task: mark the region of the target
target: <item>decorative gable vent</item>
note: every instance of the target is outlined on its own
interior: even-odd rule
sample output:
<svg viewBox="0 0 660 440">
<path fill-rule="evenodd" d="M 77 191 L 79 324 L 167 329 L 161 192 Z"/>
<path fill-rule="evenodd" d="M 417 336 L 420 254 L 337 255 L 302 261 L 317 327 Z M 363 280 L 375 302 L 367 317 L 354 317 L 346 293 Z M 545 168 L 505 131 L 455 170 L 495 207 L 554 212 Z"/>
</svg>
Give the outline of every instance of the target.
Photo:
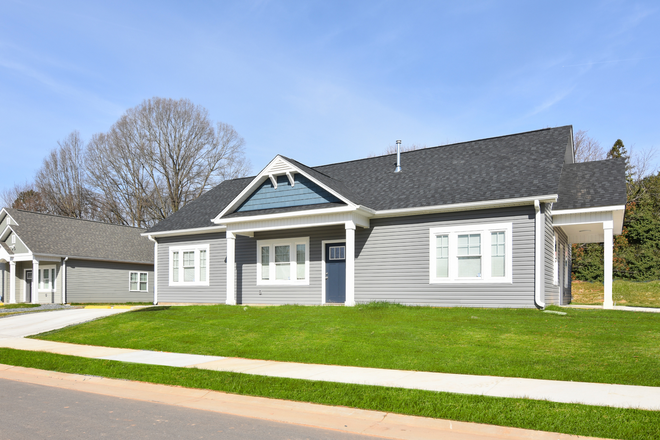
<svg viewBox="0 0 660 440">
<path fill-rule="evenodd" d="M 286 174 L 288 172 L 295 172 L 296 170 L 288 163 L 281 158 L 279 157 L 269 165 L 265 171 L 267 174 L 278 175 Z"/>
</svg>

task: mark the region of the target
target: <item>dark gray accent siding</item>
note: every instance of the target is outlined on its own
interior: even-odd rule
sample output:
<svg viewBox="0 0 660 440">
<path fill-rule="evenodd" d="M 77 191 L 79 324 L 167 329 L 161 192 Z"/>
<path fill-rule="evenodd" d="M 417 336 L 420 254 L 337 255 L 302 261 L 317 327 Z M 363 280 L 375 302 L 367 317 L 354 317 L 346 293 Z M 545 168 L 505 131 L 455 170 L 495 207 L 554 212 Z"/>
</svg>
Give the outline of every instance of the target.
<svg viewBox="0 0 660 440">
<path fill-rule="evenodd" d="M 158 244 L 158 303 L 226 303 L 226 232 L 219 233 L 205 234 L 177 237 L 157 238 Z M 169 286 L 170 269 L 169 264 L 169 251 L 172 246 L 200 245 L 198 244 L 209 244 L 208 262 L 209 266 L 209 286 Z M 239 242 L 240 236 L 237 240 L 237 248 Z"/>
<path fill-rule="evenodd" d="M 421 304 L 437 306 L 508 307 L 534 307 L 534 210 L 532 206 L 382 219 L 371 219 L 371 229 L 356 229 L 356 242 L 355 297 L 356 302 L 385 301 L 409 304 Z M 429 284 L 429 229 L 433 227 L 492 223 L 497 222 L 512 222 L 512 267 L 512 284 Z"/>
<path fill-rule="evenodd" d="M 544 239 L 544 301 L 546 305 L 553 304 L 559 304 L 559 285 L 554 284 L 555 275 L 554 264 L 554 237 L 555 231 L 554 231 L 550 204 L 543 204 L 543 211 L 545 220 Z"/>
<path fill-rule="evenodd" d="M 237 302 L 243 304 L 291 304 L 318 305 L 322 304 L 322 283 L 324 279 L 322 272 L 322 240 L 343 240 L 347 236 L 343 225 L 323 227 L 262 232 L 256 233 L 254 239 L 238 236 L 236 257 L 237 267 Z M 264 285 L 258 286 L 256 276 L 257 246 L 257 240 L 296 238 L 297 237 L 309 237 L 309 256 L 310 260 L 309 275 L 309 285 L 283 286 Z"/>
<path fill-rule="evenodd" d="M 66 286 L 68 303 L 101 303 L 114 302 L 118 303 L 131 302 L 153 302 L 153 288 L 154 284 L 153 271 L 153 265 L 144 265 L 138 264 L 69 259 L 66 263 Z M 148 272 L 148 292 L 138 292 L 130 291 L 129 282 L 129 275 L 130 271 Z"/>
</svg>

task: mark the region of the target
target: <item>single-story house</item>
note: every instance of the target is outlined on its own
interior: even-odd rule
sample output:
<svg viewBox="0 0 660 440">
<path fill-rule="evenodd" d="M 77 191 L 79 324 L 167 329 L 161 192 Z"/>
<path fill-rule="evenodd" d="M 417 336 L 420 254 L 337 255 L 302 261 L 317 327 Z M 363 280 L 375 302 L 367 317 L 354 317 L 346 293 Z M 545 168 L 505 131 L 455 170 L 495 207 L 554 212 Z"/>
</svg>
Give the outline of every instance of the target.
<svg viewBox="0 0 660 440">
<path fill-rule="evenodd" d="M 154 243 L 142 235 L 142 229 L 7 208 L 0 210 L 0 267 L 2 274 L 2 300 L 6 303 L 83 303 L 106 302 L 150 302 L 154 300 Z"/>
<path fill-rule="evenodd" d="M 256 176 L 225 181 L 144 233 L 156 242 L 156 298 L 159 303 L 295 304 L 345 304 L 382 301 L 421 305 L 448 306 L 544 308 L 546 304 L 565 304 L 571 301 L 571 242 L 605 242 L 605 307 L 611 306 L 612 254 L 613 235 L 621 234 L 626 200 L 625 160 L 619 159 L 574 164 L 573 127 L 565 126 L 313 167 L 279 154 Z"/>
</svg>

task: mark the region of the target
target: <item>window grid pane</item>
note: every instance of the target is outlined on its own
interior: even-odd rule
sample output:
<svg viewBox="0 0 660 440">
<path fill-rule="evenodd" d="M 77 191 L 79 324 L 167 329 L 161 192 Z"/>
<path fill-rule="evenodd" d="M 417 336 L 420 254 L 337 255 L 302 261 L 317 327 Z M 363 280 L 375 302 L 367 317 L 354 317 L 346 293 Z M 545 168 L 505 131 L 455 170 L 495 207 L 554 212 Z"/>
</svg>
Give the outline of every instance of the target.
<svg viewBox="0 0 660 440">
<path fill-rule="evenodd" d="M 130 290 L 138 290 L 138 286 L 137 279 L 138 274 L 136 273 L 130 273 Z"/>
<path fill-rule="evenodd" d="M 262 246 L 261 249 L 261 276 L 262 280 L 269 280 L 270 278 L 269 270 L 270 254 L 270 246 Z"/>
<path fill-rule="evenodd" d="M 505 232 L 493 232 L 491 235 L 491 276 L 496 277 L 505 277 Z"/>
<path fill-rule="evenodd" d="M 140 286 L 139 290 L 142 291 L 147 291 L 148 274 L 146 273 L 140 273 Z"/>
<path fill-rule="evenodd" d="M 436 236 L 436 277 L 441 278 L 447 278 L 449 275 L 449 263 L 449 237 L 446 235 Z"/>
<path fill-rule="evenodd" d="M 275 246 L 275 263 L 276 267 L 275 270 L 276 280 L 290 280 L 291 275 L 290 258 L 290 246 L 286 245 L 287 246 Z"/>
<path fill-rule="evenodd" d="M 183 260 L 184 282 L 195 282 L 195 271 L 194 252 L 183 252 Z"/>
<path fill-rule="evenodd" d="M 201 250 L 199 251 L 200 261 L 199 280 L 202 281 L 206 281 L 207 265 L 207 261 L 206 250 Z"/>
<path fill-rule="evenodd" d="M 174 282 L 178 282 L 179 280 L 179 252 L 173 252 L 172 255 L 172 281 Z"/>
<path fill-rule="evenodd" d="M 296 260 L 297 280 L 305 280 L 305 244 L 297 244 L 296 247 Z"/>
</svg>

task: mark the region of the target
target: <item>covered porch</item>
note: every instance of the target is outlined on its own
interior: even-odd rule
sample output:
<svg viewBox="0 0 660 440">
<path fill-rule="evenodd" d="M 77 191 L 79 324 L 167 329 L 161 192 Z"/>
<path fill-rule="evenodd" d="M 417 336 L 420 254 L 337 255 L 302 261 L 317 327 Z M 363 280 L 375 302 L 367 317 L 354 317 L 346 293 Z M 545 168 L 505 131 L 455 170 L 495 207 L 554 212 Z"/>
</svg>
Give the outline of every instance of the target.
<svg viewBox="0 0 660 440">
<path fill-rule="evenodd" d="M 603 308 L 610 309 L 614 307 L 612 294 L 613 268 L 613 252 L 614 236 L 622 234 L 623 221 L 625 210 L 625 205 L 619 206 L 559 210 L 552 210 L 554 228 L 560 228 L 568 237 L 569 244 L 586 243 L 603 243 L 604 251 L 604 291 Z"/>
</svg>

